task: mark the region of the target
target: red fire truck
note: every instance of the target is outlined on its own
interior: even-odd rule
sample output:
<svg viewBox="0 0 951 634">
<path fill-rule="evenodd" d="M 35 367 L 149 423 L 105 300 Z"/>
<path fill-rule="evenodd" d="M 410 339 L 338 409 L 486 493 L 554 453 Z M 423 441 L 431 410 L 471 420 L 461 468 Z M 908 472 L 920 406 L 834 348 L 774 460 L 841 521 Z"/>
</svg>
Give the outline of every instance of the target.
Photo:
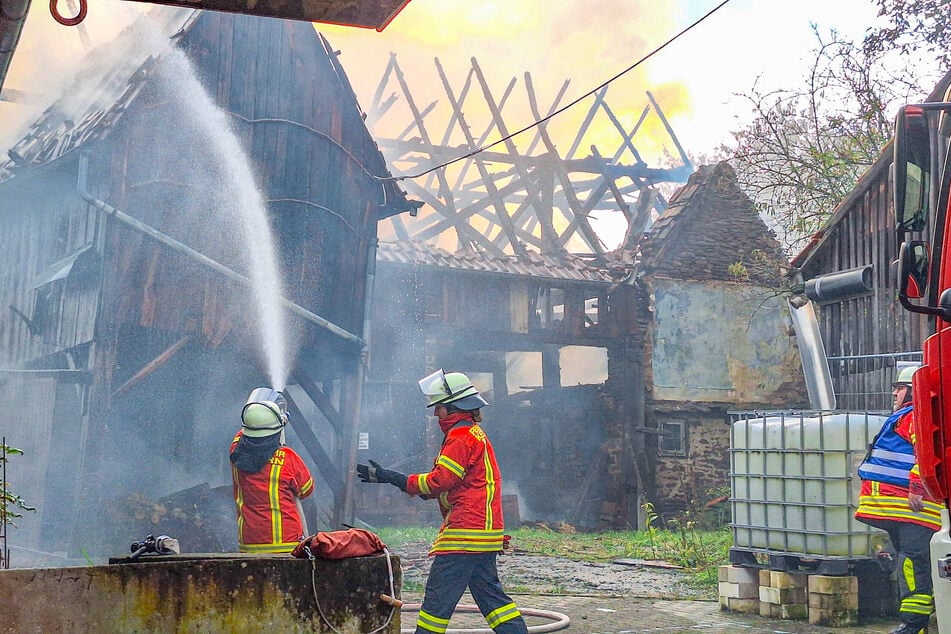
<svg viewBox="0 0 951 634">
<path fill-rule="evenodd" d="M 904 105 L 897 114 L 894 144 L 894 203 L 899 244 L 898 273 L 898 298 L 903 307 L 909 311 L 928 315 L 932 333 L 923 343 L 923 364 L 913 377 L 913 398 L 917 431 L 916 452 L 923 481 L 934 497 L 949 503 L 951 470 L 951 232 L 949 206 L 951 187 L 951 105 L 948 94 L 943 102 Z M 951 518 L 946 507 L 942 514 L 942 528 L 931 541 L 932 576 L 936 587 L 934 592 L 939 631 L 951 633 Z"/>
</svg>

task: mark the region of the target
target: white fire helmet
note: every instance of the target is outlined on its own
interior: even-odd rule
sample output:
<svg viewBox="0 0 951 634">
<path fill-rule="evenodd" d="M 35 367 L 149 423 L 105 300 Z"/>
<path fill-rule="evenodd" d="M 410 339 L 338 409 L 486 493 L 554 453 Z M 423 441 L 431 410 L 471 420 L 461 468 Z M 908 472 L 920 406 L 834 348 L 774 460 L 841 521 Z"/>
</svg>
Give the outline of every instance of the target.
<svg viewBox="0 0 951 634">
<path fill-rule="evenodd" d="M 282 431 L 288 420 L 286 399 L 282 393 L 270 388 L 262 387 L 252 390 L 242 411 L 241 415 L 243 434 L 250 437 L 267 437 Z"/>
<path fill-rule="evenodd" d="M 470 411 L 479 409 L 489 404 L 480 394 L 471 381 L 466 375 L 460 372 L 445 373 L 441 369 L 417 381 L 422 392 L 428 399 L 427 407 L 433 407 L 440 404 L 447 405 L 452 405 L 458 409 Z"/>
<path fill-rule="evenodd" d="M 900 369 L 893 383 L 893 387 L 896 387 L 900 385 L 912 385 L 912 377 L 916 371 L 920 368 L 920 364 L 909 364 Z"/>
</svg>

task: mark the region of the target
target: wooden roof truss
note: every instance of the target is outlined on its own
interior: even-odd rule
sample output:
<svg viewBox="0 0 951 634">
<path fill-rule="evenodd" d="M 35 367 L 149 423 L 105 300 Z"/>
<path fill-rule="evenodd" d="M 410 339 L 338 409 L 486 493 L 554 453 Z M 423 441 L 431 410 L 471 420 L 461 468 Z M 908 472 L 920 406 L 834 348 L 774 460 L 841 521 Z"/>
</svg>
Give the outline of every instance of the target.
<svg viewBox="0 0 951 634">
<path fill-rule="evenodd" d="M 402 181 L 407 193 L 426 204 L 415 216 L 395 216 L 381 224 L 380 235 L 383 240 L 411 240 L 436 244 L 451 251 L 462 250 L 497 255 L 524 255 L 529 250 L 556 257 L 571 253 L 597 261 L 608 252 L 591 221 L 594 213 L 622 213 L 628 228 L 619 248 L 633 252 L 654 211 L 662 214 L 667 203 L 657 185 L 685 182 L 693 168 L 656 101 L 648 91 L 648 103 L 630 129 L 618 118 L 606 101 L 607 85 L 597 92 L 566 153 L 562 154 L 549 133 L 549 120 L 505 140 L 513 132 L 503 114 L 507 106 L 514 110 L 517 81 L 513 77 L 498 95 L 493 92 L 475 57 L 462 85 L 454 88 L 437 58 L 435 63 L 450 111 L 440 113 L 438 100 L 420 108 L 394 55 L 389 61 L 368 110 L 367 122 L 395 175 L 409 177 Z M 634 144 L 635 136 L 652 113 L 659 118 L 678 152 L 681 165 L 663 169 L 649 167 Z M 569 82 L 565 81 L 545 109 L 540 103 L 529 72 L 524 74 L 523 89 L 534 122 L 546 119 L 563 106 Z M 587 156 L 578 156 L 595 120 L 603 125 L 603 117 L 618 136 L 616 147 L 605 153 L 589 143 Z M 397 134 L 381 131 L 384 121 L 390 127 L 401 107 L 409 121 Z M 444 122 L 438 135 L 432 132 L 440 115 Z M 500 138 L 505 139 L 480 152 L 473 151 Z M 515 144 L 531 137 L 522 150 Z"/>
</svg>

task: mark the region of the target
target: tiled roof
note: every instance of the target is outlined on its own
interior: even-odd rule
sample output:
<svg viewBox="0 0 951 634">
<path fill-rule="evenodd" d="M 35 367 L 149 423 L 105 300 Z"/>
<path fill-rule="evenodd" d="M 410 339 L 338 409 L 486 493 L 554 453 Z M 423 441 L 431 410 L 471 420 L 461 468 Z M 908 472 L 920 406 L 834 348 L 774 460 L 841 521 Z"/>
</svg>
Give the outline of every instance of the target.
<svg viewBox="0 0 951 634">
<path fill-rule="evenodd" d="M 446 268 L 493 274 L 500 274 L 583 282 L 610 283 L 615 282 L 607 271 L 588 265 L 582 258 L 572 257 L 555 259 L 532 252 L 526 257 L 514 256 L 502 257 L 461 252 L 454 254 L 440 248 L 425 244 L 406 242 L 380 242 L 376 258 L 382 262 Z"/>
</svg>

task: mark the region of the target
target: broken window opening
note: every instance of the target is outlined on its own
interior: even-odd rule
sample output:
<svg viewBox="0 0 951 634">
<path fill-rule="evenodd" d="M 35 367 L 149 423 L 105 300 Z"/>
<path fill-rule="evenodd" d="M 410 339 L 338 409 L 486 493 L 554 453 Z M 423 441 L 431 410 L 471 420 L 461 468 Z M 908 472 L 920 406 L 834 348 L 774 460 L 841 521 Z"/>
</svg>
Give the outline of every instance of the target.
<svg viewBox="0 0 951 634">
<path fill-rule="evenodd" d="M 687 453 L 686 448 L 686 423 L 682 420 L 668 420 L 659 422 L 659 434 L 658 451 L 659 455 L 668 456 L 686 457 Z"/>
</svg>

